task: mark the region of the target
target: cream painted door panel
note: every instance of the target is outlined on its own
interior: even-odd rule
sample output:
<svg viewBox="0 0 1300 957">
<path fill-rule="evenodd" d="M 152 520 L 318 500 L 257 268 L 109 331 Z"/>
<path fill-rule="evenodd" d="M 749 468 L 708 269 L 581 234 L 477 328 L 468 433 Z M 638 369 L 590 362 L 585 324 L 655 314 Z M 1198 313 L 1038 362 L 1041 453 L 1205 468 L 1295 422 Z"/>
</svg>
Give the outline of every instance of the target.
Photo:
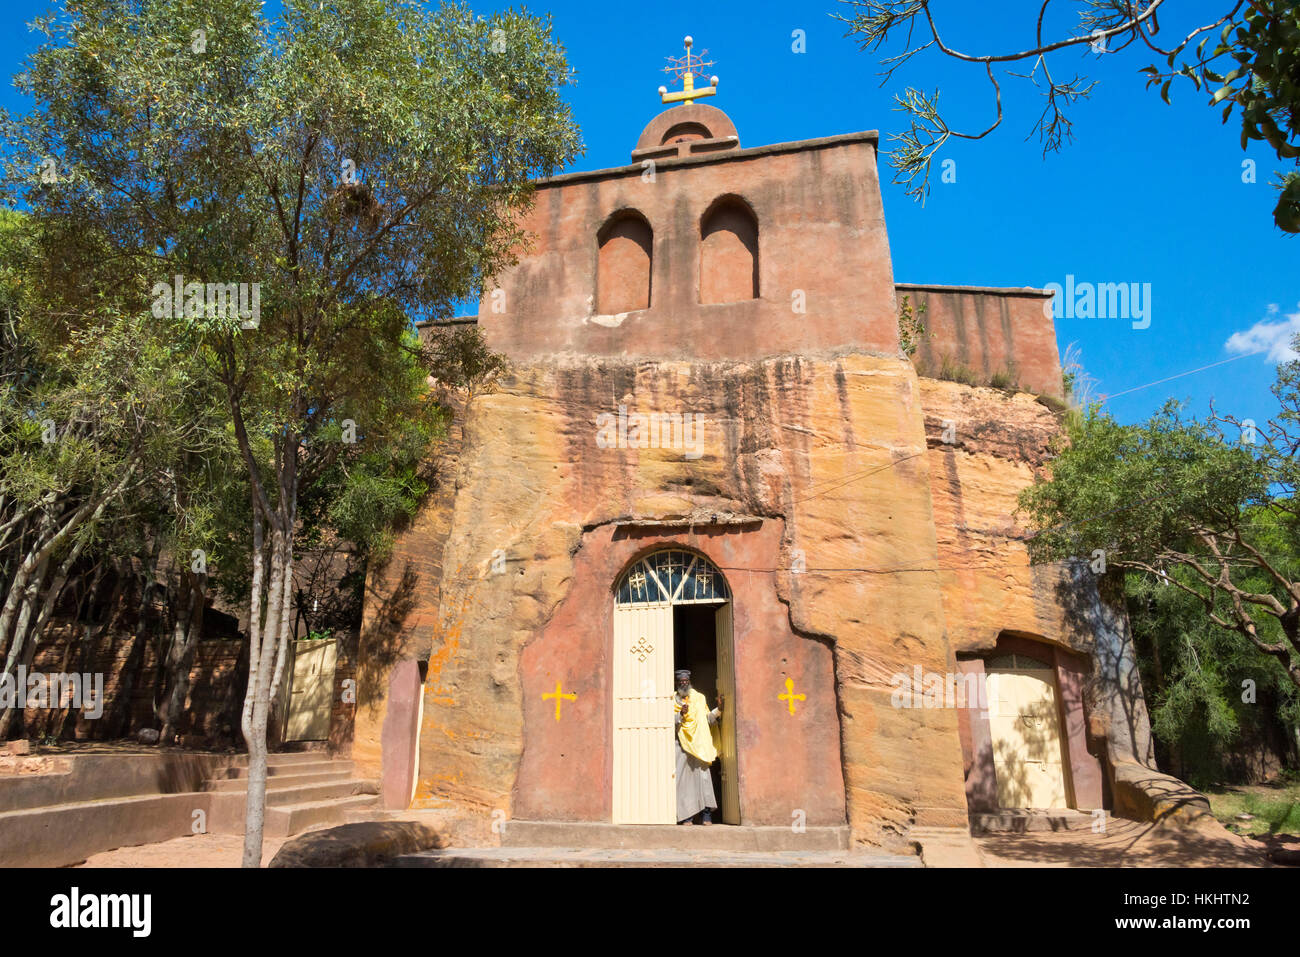
<svg viewBox="0 0 1300 957">
<path fill-rule="evenodd" d="M 1006 808 L 1066 808 L 1068 804 L 1055 685 L 1050 671 L 1008 671 L 991 671 L 987 676 L 989 714 L 999 806 Z"/>
<path fill-rule="evenodd" d="M 674 824 L 676 811 L 675 752 L 674 743 L 675 725 L 672 706 L 673 630 L 672 605 L 665 603 L 616 606 L 614 613 L 613 674 L 613 822 L 624 824 Z"/>
<path fill-rule="evenodd" d="M 293 672 L 286 741 L 323 740 L 329 738 L 337 649 L 336 640 L 295 641 Z"/>
<path fill-rule="evenodd" d="M 733 634 L 732 606 L 729 602 L 717 608 L 715 615 L 718 688 L 726 697 L 720 724 L 720 766 L 722 795 L 720 794 L 722 821 L 727 824 L 741 824 L 739 798 L 735 715 L 737 710 Z"/>
</svg>

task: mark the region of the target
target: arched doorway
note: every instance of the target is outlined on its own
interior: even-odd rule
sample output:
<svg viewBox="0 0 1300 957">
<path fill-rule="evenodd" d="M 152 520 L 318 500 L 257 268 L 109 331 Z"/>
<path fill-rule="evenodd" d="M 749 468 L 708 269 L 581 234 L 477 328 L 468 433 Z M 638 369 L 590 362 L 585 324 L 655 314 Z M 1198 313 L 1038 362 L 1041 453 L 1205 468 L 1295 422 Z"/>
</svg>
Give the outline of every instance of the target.
<svg viewBox="0 0 1300 957">
<path fill-rule="evenodd" d="M 985 664 L 987 697 L 998 805 L 1003 808 L 1067 808 L 1070 804 L 1062 743 L 1057 687 L 1053 665 L 1029 655 L 1017 653 L 989 658 Z"/>
<path fill-rule="evenodd" d="M 625 824 L 675 824 L 676 799 L 673 694 L 673 669 L 684 666 L 707 677 L 710 667 L 715 677 L 714 687 L 704 686 L 693 673 L 693 684 L 715 705 L 719 690 L 727 699 L 721 722 L 718 792 L 722 822 L 740 824 L 735 718 L 736 702 L 731 592 L 722 573 L 705 557 L 687 550 L 669 548 L 642 557 L 625 569 L 614 590 L 612 682 L 613 690 L 613 822 Z M 712 657 L 705 637 L 712 628 Z"/>
</svg>

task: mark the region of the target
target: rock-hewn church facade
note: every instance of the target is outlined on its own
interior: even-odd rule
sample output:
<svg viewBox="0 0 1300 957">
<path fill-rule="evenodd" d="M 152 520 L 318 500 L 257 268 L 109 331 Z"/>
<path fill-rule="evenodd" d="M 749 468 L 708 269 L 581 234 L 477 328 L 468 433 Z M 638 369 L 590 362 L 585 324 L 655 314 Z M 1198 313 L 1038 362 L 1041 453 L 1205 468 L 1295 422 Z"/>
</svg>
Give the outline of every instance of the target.
<svg viewBox="0 0 1300 957">
<path fill-rule="evenodd" d="M 672 669 L 687 666 L 711 704 L 725 692 L 718 780 L 722 819 L 736 825 L 847 826 L 857 844 L 898 845 L 915 826 L 966 826 L 969 813 L 1014 806 L 1143 811 L 1143 782 L 1154 778 L 1148 722 L 1126 623 L 1087 566 L 1031 566 L 1014 515 L 1016 496 L 1046 463 L 1064 395 L 1049 294 L 1039 290 L 901 285 L 894 280 L 877 170 L 877 134 L 865 132 L 745 149 L 723 111 L 691 102 L 662 112 L 644 130 L 627 166 L 541 180 L 526 226 L 536 239 L 481 302 L 477 322 L 489 346 L 511 360 L 509 376 L 466 404 L 442 461 L 444 480 L 367 588 L 353 759 L 382 778 L 389 807 L 448 803 L 517 820 L 672 824 Z M 912 359 L 899 346 L 902 297 L 928 330 Z M 1017 387 L 995 389 L 938 378 L 945 366 Z"/>
</svg>

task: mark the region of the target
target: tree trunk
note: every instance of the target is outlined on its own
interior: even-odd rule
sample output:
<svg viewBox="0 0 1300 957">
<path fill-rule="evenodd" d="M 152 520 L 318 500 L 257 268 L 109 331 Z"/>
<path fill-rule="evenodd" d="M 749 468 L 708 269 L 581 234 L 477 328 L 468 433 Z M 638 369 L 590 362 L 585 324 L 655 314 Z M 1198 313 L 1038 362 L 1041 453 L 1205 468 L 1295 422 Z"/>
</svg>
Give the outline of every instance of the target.
<svg viewBox="0 0 1300 957">
<path fill-rule="evenodd" d="M 162 725 L 160 741 L 169 742 L 174 738 L 177 724 L 190 689 L 190 674 L 197 645 L 202 633 L 202 619 L 205 600 L 204 583 L 207 575 L 183 571 L 181 575 L 182 594 L 167 658 L 167 678 L 169 690 L 159 715 Z"/>
<path fill-rule="evenodd" d="M 271 530 L 269 557 L 271 573 L 264 618 L 261 614 L 261 519 L 258 515 L 260 499 L 254 491 L 254 583 L 250 605 L 250 674 L 242 725 L 249 752 L 249 783 L 247 795 L 245 840 L 242 867 L 260 867 L 264 831 L 268 724 L 287 653 L 293 571 L 292 559 L 296 513 L 297 478 L 295 452 L 290 452 L 279 459 L 277 507 L 264 517 Z M 289 441 L 287 447 L 296 451 L 297 441 Z"/>
<path fill-rule="evenodd" d="M 75 643 L 75 648 L 74 654 L 69 656 L 71 667 L 64 667 L 70 673 L 88 673 L 87 665 L 91 640 L 91 629 L 89 625 L 83 625 L 83 633 L 81 639 Z M 70 705 L 60 710 L 56 719 L 46 733 L 58 740 L 62 740 L 68 717 L 74 709 Z M 103 708 L 103 703 L 99 701 L 99 706 Z M 74 736 L 76 726 L 74 721 Z"/>
<path fill-rule="evenodd" d="M 156 585 L 157 567 L 159 559 L 159 545 L 155 543 L 150 554 L 146 558 L 140 573 L 135 577 L 139 590 L 133 626 L 133 641 L 124 676 L 115 696 L 115 737 L 124 737 L 130 730 L 133 719 L 132 693 L 141 674 L 148 642 L 146 614 Z"/>
<path fill-rule="evenodd" d="M 270 577 L 265 614 L 262 609 L 260 553 L 254 569 L 255 582 L 251 599 L 249 685 L 246 694 L 242 727 L 249 754 L 245 838 L 242 866 L 255 868 L 260 866 L 264 830 L 267 750 L 266 734 L 268 718 L 270 675 L 280 615 L 284 568 L 283 555 L 284 535 L 276 520 L 279 516 L 267 516 L 271 527 L 271 546 L 269 551 Z M 256 516 L 260 506 L 255 503 L 254 544 L 261 545 L 261 520 Z"/>
<path fill-rule="evenodd" d="M 33 579 L 44 574 L 48 567 L 48 551 L 45 544 L 50 540 L 43 535 L 48 530 L 50 523 L 48 519 L 42 524 L 42 529 L 34 533 L 35 537 L 9 585 L 3 606 L 0 610 L 0 653 L 6 653 L 5 671 L 10 671 L 17 654 L 12 646 L 24 629 L 23 619 L 30 614 L 32 587 Z M 39 580 L 35 587 L 39 591 L 40 584 Z"/>
<path fill-rule="evenodd" d="M 31 657 L 27 652 L 27 639 L 31 617 L 40 590 L 48 573 L 48 558 L 42 561 L 28 580 L 24 589 L 13 634 L 3 668 L 3 675 L 12 676 L 18 664 Z M 0 741 L 7 741 L 15 714 L 25 707 L 26 687 L 17 688 L 18 700 L 15 707 L 5 709 L 0 715 Z"/>
<path fill-rule="evenodd" d="M 28 675 L 32 673 L 39 642 L 39 634 L 34 634 L 27 646 L 20 660 L 20 664 Z M 28 737 L 28 710 L 22 710 L 20 721 L 21 737 Z M 53 686 L 47 686 L 51 693 L 46 702 L 48 709 L 56 709 L 60 703 L 53 696 Z M 4 739 L 9 730 L 9 726 L 0 722 L 0 740 Z M 16 709 L 9 709 L 3 717 L 8 718 Z M 47 715 L 53 712 L 46 710 Z"/>
<path fill-rule="evenodd" d="M 92 523 L 97 520 L 109 502 L 123 492 L 136 468 L 136 461 L 130 460 L 117 486 L 105 491 L 97 498 L 87 500 L 66 517 L 60 516 L 56 521 L 50 513 L 46 514 L 38 546 L 34 546 L 20 566 L 0 614 L 0 648 L 4 647 L 14 615 L 18 608 L 20 600 L 24 602 L 24 610 L 18 614 L 29 616 L 34 594 L 27 591 L 32 576 L 47 569 L 50 555 L 88 520 Z M 16 632 L 23 627 L 21 623 L 15 628 Z M 14 656 L 11 649 L 10 661 Z"/>
</svg>

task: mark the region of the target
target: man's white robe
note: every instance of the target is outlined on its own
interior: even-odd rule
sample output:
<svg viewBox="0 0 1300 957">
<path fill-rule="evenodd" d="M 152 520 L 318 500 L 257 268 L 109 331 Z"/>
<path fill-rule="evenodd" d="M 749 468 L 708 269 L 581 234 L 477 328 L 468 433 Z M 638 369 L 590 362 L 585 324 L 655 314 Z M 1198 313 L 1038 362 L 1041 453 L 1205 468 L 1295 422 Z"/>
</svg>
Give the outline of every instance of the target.
<svg viewBox="0 0 1300 957">
<path fill-rule="evenodd" d="M 683 750 L 679 736 L 674 734 L 676 753 L 677 811 L 676 817 L 679 822 L 688 820 L 704 809 L 716 809 L 718 805 L 713 786 L 709 765 Z M 706 714 L 709 725 L 716 725 L 720 718 L 720 709 L 716 708 Z M 678 710 L 675 716 L 675 724 L 679 727 L 683 718 Z"/>
</svg>

